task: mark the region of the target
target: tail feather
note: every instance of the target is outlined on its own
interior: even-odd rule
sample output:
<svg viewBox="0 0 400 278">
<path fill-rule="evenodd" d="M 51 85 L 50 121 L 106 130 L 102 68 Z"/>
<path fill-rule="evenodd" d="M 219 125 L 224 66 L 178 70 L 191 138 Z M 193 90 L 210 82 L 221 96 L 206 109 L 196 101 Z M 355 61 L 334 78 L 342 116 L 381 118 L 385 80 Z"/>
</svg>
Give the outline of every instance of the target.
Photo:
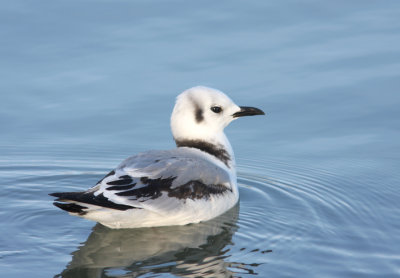
<svg viewBox="0 0 400 278">
<path fill-rule="evenodd" d="M 54 202 L 53 204 L 61 209 L 71 213 L 77 213 L 77 214 L 82 216 L 86 214 L 88 212 L 83 210 L 89 208 L 79 205 L 75 203 L 64 203 Z"/>
<path fill-rule="evenodd" d="M 83 205 L 85 204 L 114 209 L 123 211 L 126 210 L 136 208 L 132 206 L 121 204 L 115 203 L 111 201 L 102 194 L 103 193 L 96 195 L 92 192 L 89 191 L 85 192 L 61 192 L 48 194 L 57 198 L 54 203 L 54 205 L 60 208 L 69 212 L 76 213 L 82 215 L 86 213 L 83 209 L 89 209 Z"/>
</svg>

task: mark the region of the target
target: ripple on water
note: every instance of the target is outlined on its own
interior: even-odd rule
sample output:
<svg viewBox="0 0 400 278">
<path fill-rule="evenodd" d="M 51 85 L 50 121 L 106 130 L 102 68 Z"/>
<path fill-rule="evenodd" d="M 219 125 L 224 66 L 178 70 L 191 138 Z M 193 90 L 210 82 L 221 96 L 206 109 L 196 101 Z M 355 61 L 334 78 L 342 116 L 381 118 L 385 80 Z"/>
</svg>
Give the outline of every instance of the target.
<svg viewBox="0 0 400 278">
<path fill-rule="evenodd" d="M 342 171 L 342 176 L 337 175 L 334 167 L 326 169 L 298 164 L 292 162 L 272 161 L 247 161 L 239 167 L 238 178 L 241 196 L 241 210 L 238 224 L 240 228 L 237 233 L 243 240 L 250 241 L 253 247 L 261 248 L 267 245 L 273 250 L 275 264 L 281 255 L 286 259 L 291 256 L 295 255 L 301 263 L 305 256 L 297 254 L 298 250 L 307 250 L 308 259 L 320 263 L 322 258 L 331 262 L 334 271 L 334 262 L 340 263 L 355 257 L 370 256 L 372 261 L 375 245 L 370 238 L 384 238 L 381 225 L 382 213 L 370 204 L 382 202 L 385 198 L 385 194 L 375 194 L 373 186 L 370 190 L 360 190 L 360 176 L 350 172 Z M 366 179 L 363 172 L 365 182 L 363 186 L 367 189 L 373 180 Z M 363 267 L 372 271 L 372 267 L 366 263 Z M 372 252 L 367 255 L 361 253 L 368 251 Z M 389 191 L 393 185 L 387 185 Z M 385 186 L 380 189 L 385 192 Z M 367 166 L 364 171 L 369 171 Z"/>
<path fill-rule="evenodd" d="M 344 224 L 350 218 L 360 213 L 360 207 L 353 206 L 352 196 L 342 186 L 353 182 L 345 179 L 323 169 L 309 168 L 302 166 L 274 162 L 261 162 L 257 161 L 250 165 L 242 165 L 238 175 L 239 177 L 238 181 L 242 191 L 246 191 L 251 190 L 251 193 L 242 192 L 241 197 L 241 202 L 247 204 L 243 210 L 250 210 L 242 213 L 248 213 L 250 218 L 258 218 L 269 219 L 268 224 L 280 230 L 287 224 L 293 225 L 293 219 L 301 219 L 301 223 L 297 223 L 296 228 L 292 233 L 299 235 L 299 227 L 303 232 L 308 231 L 310 226 L 318 225 L 323 233 L 330 232 L 329 225 L 330 222 L 340 223 Z"/>
<path fill-rule="evenodd" d="M 1 251 L 5 254 L 3 262 L 11 265 L 24 260 L 24 267 L 35 269 L 49 261 L 56 261 L 63 257 L 62 252 L 66 249 L 71 249 L 68 244 L 76 245 L 77 234 L 83 226 L 78 221 L 75 226 L 62 227 L 64 219 L 67 215 L 60 214 L 52 204 L 52 199 L 47 193 L 62 190 L 77 190 L 90 185 L 99 177 L 99 173 L 105 172 L 98 167 L 89 168 L 77 163 L 73 165 L 64 164 L 60 161 L 15 160 L 10 162 L 0 163 L 0 172 L 3 184 L 0 206 L 1 221 L 7 226 L 7 236 L 0 238 Z M 18 271 L 18 268 L 11 271 Z M 92 226 L 88 223 L 87 227 Z M 57 229 L 61 226 L 62 230 Z"/>
<path fill-rule="evenodd" d="M 52 206 L 52 198 L 46 195 L 55 191 L 82 190 L 92 185 L 109 170 L 108 166 L 92 166 L 89 161 L 69 163 L 42 161 L 38 167 L 35 163 L 0 167 L 1 172 L 13 171 L 14 181 L 11 176 L 4 175 L 6 181 L 4 195 L 10 202 L 0 204 L 2 218 L 7 224 L 16 242 L 2 241 L 4 248 L 0 256 L 4 260 L 16 260 L 24 256 L 30 256 L 30 263 L 40 265 L 44 258 L 49 261 L 61 261 L 66 267 L 59 276 L 72 278 L 78 273 L 83 273 L 87 276 L 100 275 L 120 276 L 171 273 L 182 276 L 224 277 L 232 275 L 239 276 L 273 272 L 272 266 L 279 264 L 275 269 L 282 269 L 282 265 L 294 257 L 300 264 L 287 266 L 287 271 L 292 274 L 299 270 L 304 256 L 298 253 L 307 250 L 307 256 L 317 262 L 323 256 L 332 259 L 332 270 L 342 257 L 355 256 L 368 256 L 363 253 L 368 248 L 368 237 L 361 229 L 353 229 L 354 225 L 369 219 L 379 218 L 379 213 L 361 202 L 364 196 L 354 196 L 355 191 L 347 190 L 356 184 L 354 180 L 335 175 L 333 171 L 278 161 L 248 161 L 239 167 L 238 180 L 241 198 L 239 207 L 220 217 L 208 222 L 180 227 L 168 227 L 128 230 L 111 230 L 97 224 L 84 243 L 79 245 L 94 223 L 71 217 Z M 69 254 L 74 250 L 71 261 Z M 365 245 L 365 250 L 360 245 Z"/>
</svg>

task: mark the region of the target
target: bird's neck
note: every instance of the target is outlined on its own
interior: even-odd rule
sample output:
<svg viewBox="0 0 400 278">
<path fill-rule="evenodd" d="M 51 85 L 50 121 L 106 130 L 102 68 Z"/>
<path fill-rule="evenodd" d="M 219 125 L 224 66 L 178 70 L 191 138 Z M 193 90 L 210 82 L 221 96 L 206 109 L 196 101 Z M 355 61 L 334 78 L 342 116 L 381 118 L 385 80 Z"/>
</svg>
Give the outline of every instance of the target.
<svg viewBox="0 0 400 278">
<path fill-rule="evenodd" d="M 228 140 L 224 134 L 221 135 L 223 136 L 219 136 L 218 139 L 210 140 L 205 141 L 200 139 L 175 139 L 177 147 L 185 147 L 196 148 L 211 155 L 212 155 L 224 163 L 228 167 L 230 168 L 235 166 L 235 160 L 233 151 L 231 146 Z"/>
</svg>

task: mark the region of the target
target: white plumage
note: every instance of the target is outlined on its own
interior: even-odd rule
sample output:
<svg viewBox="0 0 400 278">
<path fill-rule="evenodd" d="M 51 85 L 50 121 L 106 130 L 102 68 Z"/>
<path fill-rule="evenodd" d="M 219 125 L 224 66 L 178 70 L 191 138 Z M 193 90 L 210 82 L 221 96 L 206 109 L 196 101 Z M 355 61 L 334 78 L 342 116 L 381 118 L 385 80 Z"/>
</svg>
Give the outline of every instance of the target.
<svg viewBox="0 0 400 278">
<path fill-rule="evenodd" d="M 171 117 L 171 127 L 177 148 L 172 150 L 143 152 L 128 158 L 90 189 L 83 192 L 66 192 L 49 194 L 58 198 L 54 204 L 72 214 L 99 222 L 106 226 L 113 228 L 130 228 L 175 225 L 181 225 L 209 220 L 223 213 L 234 206 L 237 202 L 239 197 L 236 179 L 235 160 L 231 146 L 223 131 L 226 126 L 233 120 L 241 116 L 260 115 L 264 114 L 260 109 L 249 107 L 240 107 L 235 104 L 223 93 L 214 89 L 203 87 L 193 87 L 179 95 Z"/>
</svg>

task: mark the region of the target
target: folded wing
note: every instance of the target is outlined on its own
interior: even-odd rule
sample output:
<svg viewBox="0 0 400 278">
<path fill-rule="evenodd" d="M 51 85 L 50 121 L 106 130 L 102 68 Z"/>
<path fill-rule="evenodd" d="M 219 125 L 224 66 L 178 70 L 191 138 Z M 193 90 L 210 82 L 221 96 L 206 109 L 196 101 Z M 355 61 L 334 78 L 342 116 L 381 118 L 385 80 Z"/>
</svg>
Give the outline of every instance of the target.
<svg viewBox="0 0 400 278">
<path fill-rule="evenodd" d="M 118 210 L 137 209 L 145 209 L 157 212 L 167 211 L 171 212 L 180 209 L 187 200 L 215 198 L 231 190 L 231 177 L 220 165 L 213 163 L 196 150 L 191 150 L 187 148 L 181 148 L 169 151 L 152 151 L 136 155 L 127 159 L 102 179 L 92 188 L 84 192 L 76 192 L 54 193 L 50 195 L 58 197 L 57 201 L 68 202 L 55 204 L 61 208 L 73 213 L 83 214 L 87 212 L 88 205 Z"/>
</svg>

